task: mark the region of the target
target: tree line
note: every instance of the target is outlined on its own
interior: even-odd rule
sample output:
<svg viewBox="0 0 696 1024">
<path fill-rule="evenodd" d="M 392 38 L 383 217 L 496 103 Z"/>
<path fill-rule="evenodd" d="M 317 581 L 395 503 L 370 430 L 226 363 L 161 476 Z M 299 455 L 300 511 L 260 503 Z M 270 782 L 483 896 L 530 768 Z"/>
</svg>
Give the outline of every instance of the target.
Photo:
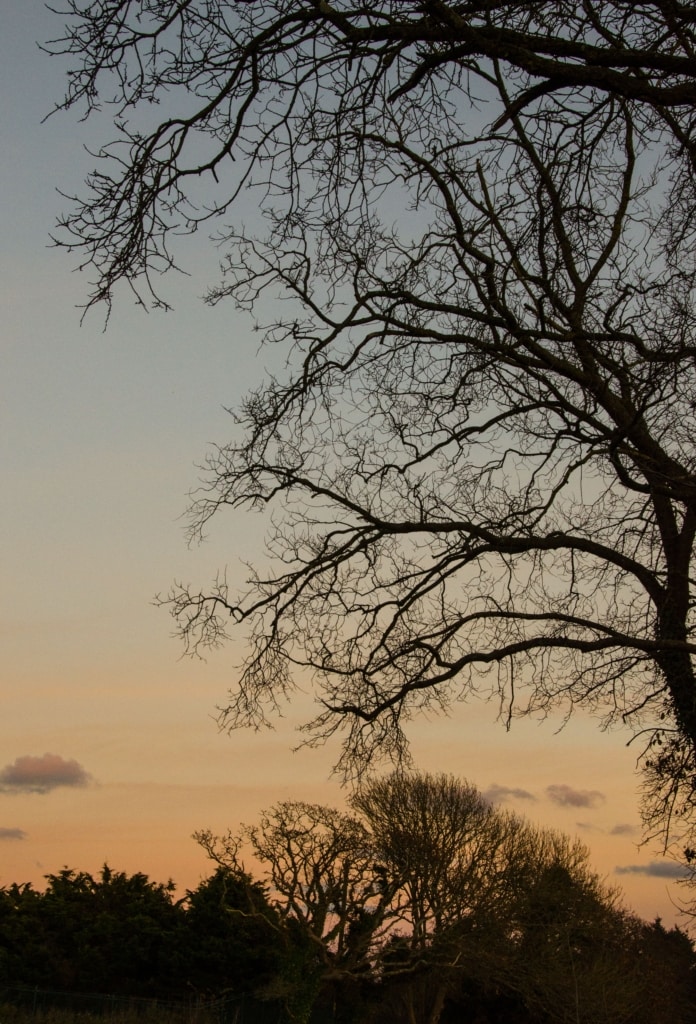
<svg viewBox="0 0 696 1024">
<path fill-rule="evenodd" d="M 0 986 L 34 985 L 60 991 L 177 998 L 194 995 L 247 994 L 276 1004 L 282 1020 L 443 1024 L 466 1017 L 481 1022 L 675 1024 L 696 1019 L 695 955 L 691 941 L 680 929 L 642 921 L 622 907 L 617 892 L 607 887 L 591 868 L 586 847 L 560 833 L 539 828 L 486 802 L 473 786 L 446 776 L 396 774 L 367 783 L 353 797 L 347 811 L 299 801 L 281 802 L 261 814 L 257 823 L 217 837 L 206 829 L 194 835 L 216 865 L 211 876 L 177 899 L 174 885 L 151 882 L 146 875 L 115 872 L 105 865 L 98 877 L 68 869 L 47 876 L 44 891 L 15 883 L 0 890 Z"/>
</svg>

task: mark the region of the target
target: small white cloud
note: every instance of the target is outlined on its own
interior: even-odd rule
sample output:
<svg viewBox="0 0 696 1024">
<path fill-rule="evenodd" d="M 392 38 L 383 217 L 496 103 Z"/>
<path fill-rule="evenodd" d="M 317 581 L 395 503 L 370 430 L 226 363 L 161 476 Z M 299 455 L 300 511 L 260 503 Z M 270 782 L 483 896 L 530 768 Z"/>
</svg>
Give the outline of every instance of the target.
<svg viewBox="0 0 696 1024">
<path fill-rule="evenodd" d="M 665 861 L 653 861 L 645 865 L 628 865 L 615 867 L 615 873 L 622 875 L 625 874 L 638 874 L 652 877 L 672 879 L 679 879 L 687 877 L 690 873 L 688 868 L 675 862 Z"/>
<path fill-rule="evenodd" d="M 75 760 L 65 760 L 59 755 L 47 753 L 42 756 L 27 755 L 19 757 L 11 764 L 0 770 L 0 792 L 9 793 L 39 793 L 44 794 L 58 787 L 81 787 L 88 784 L 90 777 L 83 767 Z"/>
<path fill-rule="evenodd" d="M 610 830 L 610 835 L 623 836 L 631 836 L 636 834 L 636 830 L 635 826 L 625 823 L 619 823 Z"/>
<path fill-rule="evenodd" d="M 546 794 L 550 800 L 560 806 L 579 808 L 592 808 L 605 801 L 604 793 L 595 790 L 589 791 L 576 789 L 565 784 L 551 784 L 546 789 Z"/>
<path fill-rule="evenodd" d="M 483 798 L 491 804 L 501 803 L 511 799 L 531 801 L 535 801 L 536 797 L 527 790 L 520 788 L 504 786 L 494 783 L 486 791 L 482 793 Z"/>
<path fill-rule="evenodd" d="M 17 828 L 12 828 L 0 827 L 0 841 L 9 840 L 22 840 L 27 838 L 27 833 L 21 829 Z"/>
</svg>

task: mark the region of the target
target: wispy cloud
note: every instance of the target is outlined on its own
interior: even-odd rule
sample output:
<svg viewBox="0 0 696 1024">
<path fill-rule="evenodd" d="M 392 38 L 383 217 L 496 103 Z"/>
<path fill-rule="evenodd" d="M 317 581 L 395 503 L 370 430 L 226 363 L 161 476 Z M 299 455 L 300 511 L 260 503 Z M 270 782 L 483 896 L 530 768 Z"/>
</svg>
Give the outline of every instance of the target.
<svg viewBox="0 0 696 1024">
<path fill-rule="evenodd" d="M 634 826 L 627 823 L 619 823 L 610 830 L 610 835 L 623 836 L 631 836 L 636 834 L 637 830 Z"/>
<path fill-rule="evenodd" d="M 592 808 L 605 801 L 605 795 L 599 791 L 579 790 L 565 784 L 551 784 L 546 789 L 546 794 L 550 800 L 560 806 L 578 808 Z"/>
<path fill-rule="evenodd" d="M 689 873 L 687 868 L 677 863 L 668 861 L 654 861 L 643 865 L 638 864 L 619 866 L 615 867 L 615 873 L 621 875 L 632 874 L 636 874 L 659 878 L 672 879 L 678 879 L 686 877 Z"/>
<path fill-rule="evenodd" d="M 27 838 L 27 833 L 21 829 L 17 828 L 8 828 L 0 827 L 0 841 L 9 840 L 22 840 Z"/>
<path fill-rule="evenodd" d="M 58 787 L 81 787 L 87 785 L 91 777 L 76 760 L 66 760 L 55 754 L 47 753 L 42 756 L 34 756 L 28 755 L 19 757 L 11 764 L 0 770 L 0 792 L 9 793 L 46 793 Z"/>
<path fill-rule="evenodd" d="M 513 799 L 531 801 L 535 801 L 536 797 L 527 790 L 520 788 L 504 786 L 497 784 L 492 784 L 482 795 L 489 803 L 494 804 L 505 802 L 506 800 Z"/>
</svg>

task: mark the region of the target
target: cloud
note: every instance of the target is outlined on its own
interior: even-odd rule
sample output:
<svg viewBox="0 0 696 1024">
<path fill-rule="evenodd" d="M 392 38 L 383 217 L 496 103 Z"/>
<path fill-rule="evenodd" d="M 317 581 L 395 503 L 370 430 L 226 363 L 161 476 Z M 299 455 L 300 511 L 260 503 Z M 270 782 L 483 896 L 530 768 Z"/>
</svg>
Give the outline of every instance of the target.
<svg viewBox="0 0 696 1024">
<path fill-rule="evenodd" d="M 0 827 L 0 841 L 7 840 L 22 840 L 27 838 L 27 833 L 21 829 L 17 828 L 10 828 Z"/>
<path fill-rule="evenodd" d="M 604 793 L 597 791 L 578 790 L 564 784 L 551 784 L 546 789 L 546 793 L 549 799 L 560 806 L 579 808 L 592 808 L 605 801 Z"/>
<path fill-rule="evenodd" d="M 60 786 L 77 787 L 86 786 L 91 777 L 76 760 L 65 760 L 58 755 L 47 753 L 40 757 L 29 755 L 18 757 L 13 764 L 5 766 L 0 772 L 0 792 L 9 793 L 46 793 Z"/>
<path fill-rule="evenodd" d="M 657 878 L 676 879 L 680 879 L 686 877 L 690 874 L 689 869 L 684 866 L 674 862 L 664 861 L 653 861 L 646 865 L 628 865 L 615 867 L 615 873 L 622 875 L 625 874 L 638 874 Z"/>
<path fill-rule="evenodd" d="M 610 830 L 610 835 L 623 836 L 630 836 L 636 834 L 636 827 L 626 823 L 619 823 Z"/>
<path fill-rule="evenodd" d="M 496 784 L 492 784 L 482 795 L 485 800 L 492 804 L 500 803 L 510 799 L 517 799 L 522 800 L 535 801 L 536 797 L 528 791 L 520 788 L 503 786 Z"/>
</svg>

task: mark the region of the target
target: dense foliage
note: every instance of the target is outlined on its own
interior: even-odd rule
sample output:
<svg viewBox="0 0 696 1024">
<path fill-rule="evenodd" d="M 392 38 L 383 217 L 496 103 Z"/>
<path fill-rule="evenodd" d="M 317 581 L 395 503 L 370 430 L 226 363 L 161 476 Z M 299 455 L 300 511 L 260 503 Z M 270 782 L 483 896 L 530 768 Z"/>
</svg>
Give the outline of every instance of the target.
<svg viewBox="0 0 696 1024">
<path fill-rule="evenodd" d="M 48 875 L 46 888 L 40 892 L 28 884 L 13 884 L 0 890 L 0 986 L 31 986 L 60 991 L 168 998 L 229 990 L 243 993 L 263 984 L 278 967 L 272 934 L 263 922 L 274 918 L 262 886 L 220 869 L 181 899 L 175 901 L 173 884 L 152 883 L 146 875 L 114 872 L 106 864 L 98 877 L 65 868 L 57 874 Z"/>
</svg>

